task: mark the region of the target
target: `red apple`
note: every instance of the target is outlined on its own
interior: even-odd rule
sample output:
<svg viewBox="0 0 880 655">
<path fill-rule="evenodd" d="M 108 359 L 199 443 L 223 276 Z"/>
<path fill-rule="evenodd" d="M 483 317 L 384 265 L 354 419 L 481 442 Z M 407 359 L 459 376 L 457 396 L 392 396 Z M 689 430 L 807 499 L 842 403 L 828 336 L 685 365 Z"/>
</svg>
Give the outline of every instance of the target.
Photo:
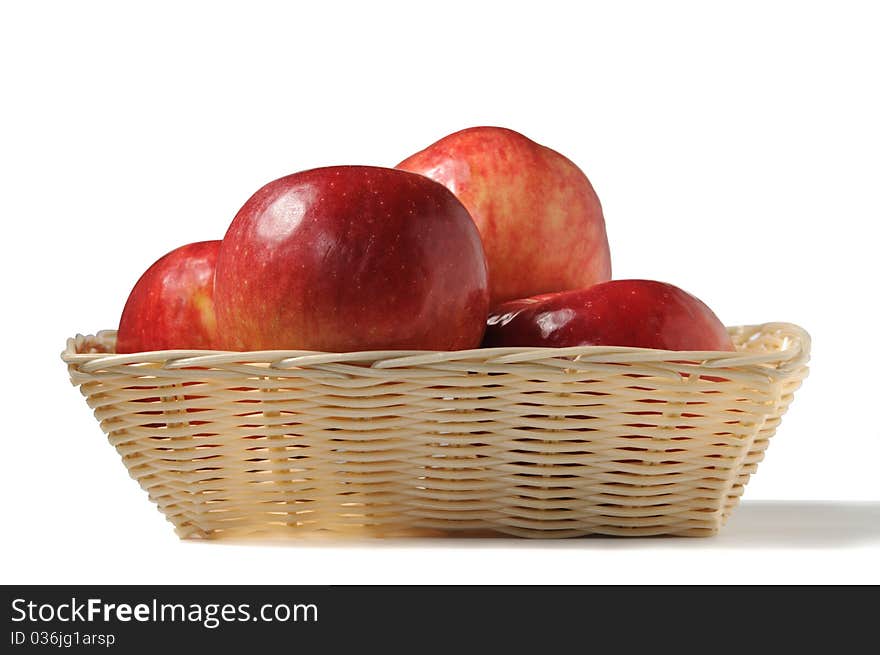
<svg viewBox="0 0 880 655">
<path fill-rule="evenodd" d="M 648 280 L 615 280 L 579 290 L 550 294 L 508 302 L 494 309 L 489 319 L 484 345 L 490 347 L 507 346 L 556 347 L 590 345 L 623 346 L 672 350 L 735 350 L 725 327 L 709 307 L 692 295 L 670 284 Z"/>
<path fill-rule="evenodd" d="M 488 311 L 487 267 L 478 231 L 463 205 L 447 189 L 425 177 L 393 169 L 362 166 L 340 166 L 308 170 L 275 180 L 257 191 L 237 213 L 220 246 L 215 281 L 215 297 L 219 331 L 224 348 L 233 350 L 290 349 L 334 351 L 409 349 L 450 350 L 477 347 L 481 340 Z"/>
<path fill-rule="evenodd" d="M 559 153 L 541 145 L 512 130 L 496 127 L 473 127 L 447 136 L 398 164 L 397 168 L 425 175 L 445 185 L 463 202 L 479 228 L 488 260 L 491 307 L 503 301 L 550 292 L 581 288 L 611 279 L 610 255 L 601 205 L 588 179 L 576 165 Z"/>
<path fill-rule="evenodd" d="M 158 260 L 142 275 L 129 295 L 122 314 L 117 335 L 116 352 L 123 353 L 170 349 L 210 349 L 216 346 L 216 329 L 213 298 L 214 271 L 220 240 L 192 243 L 175 249 Z"/>
</svg>

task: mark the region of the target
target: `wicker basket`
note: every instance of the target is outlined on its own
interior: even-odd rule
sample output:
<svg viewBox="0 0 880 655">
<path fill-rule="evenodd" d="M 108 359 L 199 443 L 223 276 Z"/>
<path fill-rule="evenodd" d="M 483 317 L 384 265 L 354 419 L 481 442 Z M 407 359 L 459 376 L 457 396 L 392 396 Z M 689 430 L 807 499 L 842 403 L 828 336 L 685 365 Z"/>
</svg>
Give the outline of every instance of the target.
<svg viewBox="0 0 880 655">
<path fill-rule="evenodd" d="M 716 533 L 736 504 L 807 371 L 810 343 L 807 333 L 793 324 L 776 323 L 730 329 L 739 352 L 679 352 L 613 347 L 584 347 L 560 349 L 504 348 L 451 352 L 368 352 L 337 354 L 283 351 L 249 352 L 169 351 L 116 355 L 114 331 L 69 339 L 61 358 L 130 472 L 184 538 L 240 537 L 246 535 L 331 533 L 378 536 L 483 531 L 528 537 L 570 537 L 588 534 L 705 536 Z"/>
</svg>

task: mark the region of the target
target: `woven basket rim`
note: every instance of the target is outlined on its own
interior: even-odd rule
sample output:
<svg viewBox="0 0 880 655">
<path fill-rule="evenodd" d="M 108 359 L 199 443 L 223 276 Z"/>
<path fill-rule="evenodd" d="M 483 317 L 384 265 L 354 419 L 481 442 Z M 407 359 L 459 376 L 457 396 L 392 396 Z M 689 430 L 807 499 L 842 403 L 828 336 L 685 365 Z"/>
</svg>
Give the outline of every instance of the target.
<svg viewBox="0 0 880 655">
<path fill-rule="evenodd" d="M 159 350 L 123 354 L 107 353 L 77 353 L 77 345 L 87 339 L 107 343 L 115 339 L 116 330 L 102 330 L 93 335 L 79 335 L 68 339 L 61 357 L 65 363 L 93 371 L 103 368 L 131 364 L 155 364 L 169 370 L 193 367 L 219 367 L 243 363 L 268 365 L 270 369 L 279 371 L 331 364 L 366 364 L 375 369 L 393 369 L 452 362 L 473 362 L 496 365 L 563 359 L 585 363 L 619 363 L 668 362 L 685 367 L 714 369 L 745 366 L 772 367 L 780 372 L 797 369 L 810 358 L 811 337 L 806 330 L 793 323 L 772 322 L 767 323 L 727 327 L 731 335 L 756 334 L 771 331 L 779 332 L 785 336 L 782 348 L 771 352 L 725 351 L 681 351 L 615 346 L 537 347 L 510 347 L 482 348 L 452 351 L 397 350 L 344 352 L 340 353 L 299 350 L 229 351 L 213 350 Z"/>
</svg>

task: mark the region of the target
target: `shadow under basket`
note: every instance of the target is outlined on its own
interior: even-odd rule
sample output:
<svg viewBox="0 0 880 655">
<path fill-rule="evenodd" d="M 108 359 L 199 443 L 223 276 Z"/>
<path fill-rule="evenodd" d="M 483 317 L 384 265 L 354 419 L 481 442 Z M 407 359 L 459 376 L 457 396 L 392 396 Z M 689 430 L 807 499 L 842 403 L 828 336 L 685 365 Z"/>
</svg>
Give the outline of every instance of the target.
<svg viewBox="0 0 880 655">
<path fill-rule="evenodd" d="M 116 355 L 114 330 L 70 339 L 61 357 L 128 470 L 184 538 L 329 535 L 386 536 L 475 532 L 549 538 L 597 534 L 631 536 L 664 535 L 708 536 L 716 533 L 733 510 L 808 369 L 810 336 L 794 324 L 772 323 L 730 329 L 738 352 L 682 352 L 616 347 L 500 348 L 450 352 L 362 352 L 335 354 L 294 351 L 237 352 L 163 351 Z"/>
</svg>

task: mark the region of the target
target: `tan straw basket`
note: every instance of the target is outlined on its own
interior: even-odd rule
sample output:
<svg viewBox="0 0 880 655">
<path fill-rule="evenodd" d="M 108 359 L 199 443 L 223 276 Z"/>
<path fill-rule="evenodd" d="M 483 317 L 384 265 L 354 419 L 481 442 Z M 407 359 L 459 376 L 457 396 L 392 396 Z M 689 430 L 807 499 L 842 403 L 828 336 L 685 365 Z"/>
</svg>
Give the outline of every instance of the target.
<svg viewBox="0 0 880 655">
<path fill-rule="evenodd" d="M 615 347 L 503 348 L 450 352 L 362 352 L 338 354 L 288 351 L 244 352 L 169 351 L 116 355 L 114 331 L 69 339 L 61 358 L 132 475 L 174 525 L 179 536 L 211 538 L 269 534 L 304 535 L 320 533 L 384 536 L 479 531 L 530 537 L 570 537 L 588 534 L 705 536 L 716 533 L 738 501 L 806 372 L 811 340 L 805 331 L 793 324 L 775 323 L 730 329 L 739 352 L 678 352 Z"/>
</svg>

